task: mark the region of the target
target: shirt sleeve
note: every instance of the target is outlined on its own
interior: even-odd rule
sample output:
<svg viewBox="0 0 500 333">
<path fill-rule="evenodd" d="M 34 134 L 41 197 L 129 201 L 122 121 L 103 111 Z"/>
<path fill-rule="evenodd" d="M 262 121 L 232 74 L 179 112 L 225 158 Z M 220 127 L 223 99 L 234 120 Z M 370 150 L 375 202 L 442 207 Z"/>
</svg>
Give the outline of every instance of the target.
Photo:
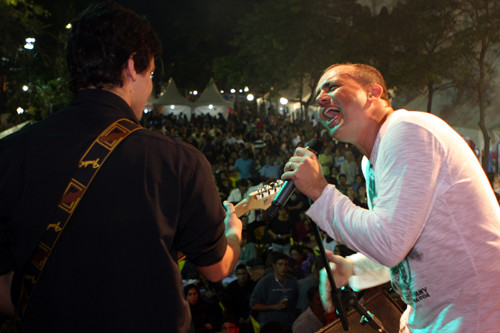
<svg viewBox="0 0 500 333">
<path fill-rule="evenodd" d="M 373 261 L 360 253 L 357 253 L 347 257 L 352 260 L 354 264 L 354 274 L 349 280 L 349 285 L 354 291 L 358 291 L 371 288 L 388 282 L 390 281 L 390 276 L 389 269 L 385 266 Z"/>
<path fill-rule="evenodd" d="M 196 159 L 192 160 L 193 166 L 192 173 L 185 183 L 181 210 L 183 214 L 182 232 L 180 229 L 176 235 L 176 242 L 180 251 L 183 252 L 192 263 L 198 266 L 205 266 L 213 264 L 221 260 L 226 250 L 227 242 L 224 234 L 225 228 L 224 221 L 225 213 L 212 176 L 210 164 L 205 157 L 199 154 Z"/>
<path fill-rule="evenodd" d="M 265 290 L 265 280 L 263 276 L 257 283 L 250 297 L 249 302 L 249 306 L 251 307 L 256 304 L 266 304 L 267 300 Z"/>
<path fill-rule="evenodd" d="M 332 185 L 327 186 L 320 197 L 306 213 L 333 238 L 345 244 L 350 248 L 364 254 L 371 259 L 388 267 L 393 267 L 403 260 L 414 246 L 420 235 L 429 217 L 432 206 L 439 192 L 446 182 L 446 178 L 438 180 L 439 176 L 446 164 L 446 156 L 438 139 L 429 131 L 421 126 L 409 123 L 401 122 L 391 126 L 381 142 L 374 171 L 377 195 L 373 203 L 373 210 L 366 210 L 355 205 Z"/>
</svg>

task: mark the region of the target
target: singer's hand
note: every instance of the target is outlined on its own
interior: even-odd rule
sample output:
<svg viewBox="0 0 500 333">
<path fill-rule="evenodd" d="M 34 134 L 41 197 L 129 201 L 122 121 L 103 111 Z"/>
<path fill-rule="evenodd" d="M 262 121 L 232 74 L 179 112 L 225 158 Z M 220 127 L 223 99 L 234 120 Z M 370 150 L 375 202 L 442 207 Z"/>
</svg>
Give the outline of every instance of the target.
<svg viewBox="0 0 500 333">
<path fill-rule="evenodd" d="M 336 286 L 339 288 L 347 284 L 350 278 L 354 273 L 353 267 L 354 267 L 352 260 L 345 258 L 341 256 L 335 255 L 330 251 L 326 249 L 326 254 L 329 261 L 330 266 Z M 334 311 L 334 307 L 333 303 L 331 299 L 331 286 L 327 274 L 325 267 L 320 272 L 320 278 L 319 287 L 321 300 L 324 308 L 327 313 L 330 313 Z"/>
<path fill-rule="evenodd" d="M 354 275 L 354 264 L 352 260 L 335 254 L 328 250 L 326 250 L 327 257 L 330 263 L 336 264 L 332 270 L 333 275 L 337 288 L 339 288 L 347 284 L 351 276 Z"/>
<path fill-rule="evenodd" d="M 303 194 L 315 201 L 322 193 L 324 189 L 328 184 L 322 173 L 322 168 L 316 157 L 315 153 L 312 152 L 305 148 L 300 147 L 295 150 L 295 155 L 291 157 L 285 165 L 284 172 L 281 179 L 292 179 L 296 188 Z"/>
</svg>

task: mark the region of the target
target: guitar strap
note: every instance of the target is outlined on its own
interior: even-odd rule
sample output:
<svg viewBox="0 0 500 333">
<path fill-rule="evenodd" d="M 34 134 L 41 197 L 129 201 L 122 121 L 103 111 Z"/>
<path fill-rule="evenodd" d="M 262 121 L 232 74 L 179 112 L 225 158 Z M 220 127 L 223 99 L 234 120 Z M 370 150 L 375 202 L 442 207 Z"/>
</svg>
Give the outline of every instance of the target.
<svg viewBox="0 0 500 333">
<path fill-rule="evenodd" d="M 123 118 L 116 121 L 109 126 L 97 137 L 79 160 L 78 167 L 74 175 L 69 182 L 56 209 L 47 226 L 35 250 L 25 268 L 22 277 L 20 293 L 16 310 L 16 327 L 19 328 L 47 261 L 63 231 L 79 203 L 95 176 L 111 153 L 127 136 L 143 127 L 129 119 Z"/>
</svg>

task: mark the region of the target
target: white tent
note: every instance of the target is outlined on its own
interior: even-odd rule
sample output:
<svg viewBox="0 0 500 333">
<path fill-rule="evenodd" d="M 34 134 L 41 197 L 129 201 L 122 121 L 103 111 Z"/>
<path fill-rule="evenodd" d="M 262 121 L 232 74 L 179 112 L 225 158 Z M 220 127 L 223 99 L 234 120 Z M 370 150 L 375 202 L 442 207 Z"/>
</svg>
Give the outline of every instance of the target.
<svg viewBox="0 0 500 333">
<path fill-rule="evenodd" d="M 186 115 L 189 121 L 192 114 L 193 103 L 179 93 L 178 89 L 173 79 L 174 78 L 170 78 L 167 87 L 163 93 L 153 104 L 153 106 L 162 108 L 163 113 L 164 115 L 173 114 L 177 116 L 182 115 Z"/>
<path fill-rule="evenodd" d="M 231 102 L 223 98 L 220 93 L 213 79 L 211 79 L 207 87 L 200 96 L 194 103 L 194 114 L 196 115 L 209 114 L 214 116 L 221 114 L 226 120 L 233 106 Z"/>
<path fill-rule="evenodd" d="M 152 92 L 148 98 L 144 107 L 144 112 L 147 113 L 151 112 L 153 110 L 153 106 L 154 102 L 158 99 L 154 96 L 156 95 Z"/>
</svg>

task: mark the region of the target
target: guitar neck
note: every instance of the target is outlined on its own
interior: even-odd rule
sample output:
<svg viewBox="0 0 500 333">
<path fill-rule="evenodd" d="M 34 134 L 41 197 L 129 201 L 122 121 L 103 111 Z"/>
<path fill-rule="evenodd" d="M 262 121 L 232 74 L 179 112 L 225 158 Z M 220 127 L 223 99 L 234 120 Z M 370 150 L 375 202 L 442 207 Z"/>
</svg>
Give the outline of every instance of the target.
<svg viewBox="0 0 500 333">
<path fill-rule="evenodd" d="M 249 202 L 244 200 L 242 200 L 242 201 L 235 205 L 235 212 L 238 218 L 239 218 L 246 213 L 252 210 L 253 209 L 249 208 Z"/>
<path fill-rule="evenodd" d="M 235 212 L 238 218 L 248 212 L 252 210 L 259 209 L 266 209 L 270 207 L 274 198 L 277 194 L 281 188 L 283 184 L 283 180 L 279 180 L 272 184 L 266 185 L 251 193 L 244 199 L 242 201 L 235 205 Z"/>
</svg>

